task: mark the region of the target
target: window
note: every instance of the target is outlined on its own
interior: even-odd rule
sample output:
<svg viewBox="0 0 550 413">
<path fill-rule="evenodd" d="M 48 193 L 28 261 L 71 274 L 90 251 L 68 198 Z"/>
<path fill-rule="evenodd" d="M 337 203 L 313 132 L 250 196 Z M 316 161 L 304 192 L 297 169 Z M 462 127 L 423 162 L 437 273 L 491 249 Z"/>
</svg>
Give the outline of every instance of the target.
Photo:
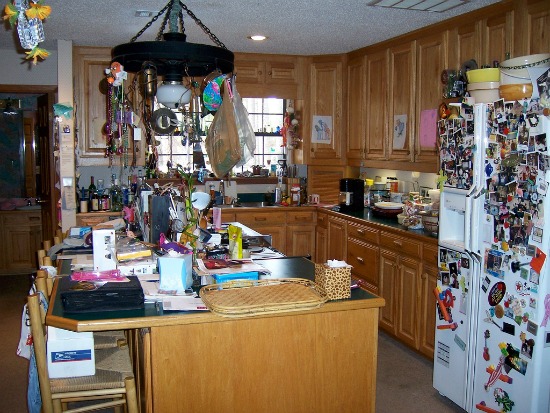
<svg viewBox="0 0 550 413">
<path fill-rule="evenodd" d="M 249 113 L 249 118 L 256 136 L 256 148 L 254 158 L 244 166 L 234 168 L 235 173 L 250 171 L 253 165 L 262 165 L 266 168 L 270 168 L 270 165 L 276 165 L 278 160 L 283 158 L 282 138 L 279 132 L 282 126 L 286 103 L 284 99 L 268 98 L 243 98 L 243 103 Z M 157 146 L 158 156 L 158 169 L 167 174 L 169 164 L 174 166 L 180 163 L 184 168 L 199 164 L 203 156 L 207 169 L 210 169 L 204 142 L 207 131 L 213 119 L 213 115 L 209 115 L 201 119 L 201 142 L 187 142 L 186 137 L 177 132 L 171 135 L 156 136 L 156 140 L 161 143 Z M 182 123 L 183 115 L 177 112 L 178 124 Z"/>
</svg>

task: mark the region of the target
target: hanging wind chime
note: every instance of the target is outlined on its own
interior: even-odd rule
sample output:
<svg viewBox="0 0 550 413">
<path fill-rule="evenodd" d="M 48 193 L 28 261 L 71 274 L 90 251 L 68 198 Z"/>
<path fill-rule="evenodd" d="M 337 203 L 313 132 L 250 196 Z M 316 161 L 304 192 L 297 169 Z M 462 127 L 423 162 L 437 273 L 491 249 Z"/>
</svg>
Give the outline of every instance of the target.
<svg viewBox="0 0 550 413">
<path fill-rule="evenodd" d="M 44 59 L 48 57 L 50 53 L 46 50 L 38 47 L 38 43 L 45 41 L 45 36 L 42 21 L 50 15 L 51 11 L 51 7 L 43 3 L 43 1 L 14 0 L 13 2 L 6 5 L 4 9 L 4 15 L 3 19 L 9 22 L 11 27 L 17 26 L 17 30 L 21 45 L 24 49 L 28 49 L 26 59 L 33 59 L 33 64 L 37 65 L 38 58 Z"/>
</svg>

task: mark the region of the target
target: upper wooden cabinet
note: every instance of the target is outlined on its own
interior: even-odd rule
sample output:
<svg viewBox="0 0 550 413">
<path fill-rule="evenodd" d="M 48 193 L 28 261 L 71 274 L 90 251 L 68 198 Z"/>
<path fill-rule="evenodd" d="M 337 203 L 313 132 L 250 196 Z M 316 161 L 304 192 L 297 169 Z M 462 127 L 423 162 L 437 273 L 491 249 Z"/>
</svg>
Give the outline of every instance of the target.
<svg viewBox="0 0 550 413">
<path fill-rule="evenodd" d="M 443 86 L 441 80 L 441 72 L 448 67 L 448 53 L 447 32 L 442 32 L 434 35 L 421 38 L 415 41 L 417 62 L 416 63 L 416 86 L 415 119 L 417 126 L 415 132 L 415 147 L 414 160 L 416 164 L 428 165 L 432 172 L 437 172 L 437 163 L 438 155 L 436 145 L 435 136 L 433 142 L 424 143 L 420 136 L 420 122 L 423 111 L 437 109 L 443 97 Z"/>
<path fill-rule="evenodd" d="M 366 117 L 364 109 L 365 105 L 366 85 L 365 56 L 360 56 L 348 62 L 347 69 L 347 123 L 346 156 L 348 160 L 357 159 L 364 159 L 365 155 L 365 121 Z"/>
<path fill-rule="evenodd" d="M 107 137 L 105 133 L 105 126 L 107 118 L 107 84 L 105 76 L 105 69 L 109 67 L 111 62 L 111 49 L 96 47 L 75 47 L 73 53 L 74 93 L 76 128 L 75 135 L 78 141 L 77 150 L 77 160 L 78 166 L 105 166 L 110 164 L 110 159 L 105 157 L 105 151 L 107 143 Z M 144 153 L 143 146 L 133 140 L 133 131 L 130 127 L 129 136 L 128 160 L 131 164 L 135 152 L 136 165 L 144 165 Z M 134 74 L 129 74 L 130 79 Z M 120 159 L 118 156 L 113 159 Z"/>
<path fill-rule="evenodd" d="M 365 159 L 372 160 L 380 160 L 386 158 L 387 115 L 388 107 L 387 108 L 388 70 L 388 54 L 387 50 L 366 55 L 366 94 L 364 111 L 367 117 L 365 127 L 366 132 L 365 141 Z"/>
<path fill-rule="evenodd" d="M 309 100 L 306 104 L 306 113 L 303 131 L 304 161 L 309 164 L 316 165 L 326 165 L 328 161 L 338 164 L 344 164 L 345 159 L 343 152 L 344 140 L 343 102 L 343 90 L 344 80 L 343 76 L 344 64 L 343 56 L 324 56 L 312 58 L 309 68 Z M 311 143 L 312 129 L 320 125 L 312 125 L 315 116 L 329 117 L 332 123 L 331 138 L 329 143 Z"/>
<path fill-rule="evenodd" d="M 394 161 L 401 161 L 410 162 L 414 160 L 413 154 L 415 130 L 414 94 L 415 88 L 415 56 L 414 43 L 410 42 L 402 45 L 390 48 L 389 53 L 389 65 L 390 73 L 388 86 L 389 92 L 389 106 L 388 121 L 392 128 L 388 128 L 388 159 Z"/>
<path fill-rule="evenodd" d="M 111 57 L 110 48 L 80 47 L 74 49 L 73 60 L 76 129 L 76 137 L 78 141 L 78 161 L 81 166 L 109 164 L 104 156 L 106 145 L 106 136 L 104 132 L 104 128 L 106 121 L 106 94 L 105 69 L 110 66 Z"/>
<path fill-rule="evenodd" d="M 241 95 L 247 97 L 271 97 L 275 96 L 280 98 L 295 99 L 300 98 L 300 84 L 303 57 L 288 55 L 273 55 L 257 54 L 239 53 L 235 55 L 235 70 L 238 90 Z"/>
</svg>

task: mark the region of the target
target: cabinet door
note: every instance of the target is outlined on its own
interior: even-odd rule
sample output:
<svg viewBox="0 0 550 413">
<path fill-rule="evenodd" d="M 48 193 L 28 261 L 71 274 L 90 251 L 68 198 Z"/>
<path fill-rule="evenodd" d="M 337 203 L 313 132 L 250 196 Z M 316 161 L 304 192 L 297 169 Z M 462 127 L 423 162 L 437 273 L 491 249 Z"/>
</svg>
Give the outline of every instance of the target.
<svg viewBox="0 0 550 413">
<path fill-rule="evenodd" d="M 416 106 L 416 119 L 420 120 L 423 111 L 437 109 L 443 96 L 442 92 L 441 73 L 447 66 L 447 49 L 446 32 L 442 32 L 434 35 L 425 37 L 416 41 L 417 59 Z M 435 136 L 432 142 L 423 142 L 420 138 L 416 139 L 415 150 L 415 162 L 420 163 L 427 163 L 431 166 L 430 170 L 435 173 L 438 169 L 437 164 L 438 155 L 436 145 L 436 139 Z M 419 136 L 418 130 L 415 136 Z"/>
<path fill-rule="evenodd" d="M 398 286 L 398 258 L 396 253 L 385 249 L 380 249 L 380 261 L 379 284 L 379 295 L 385 299 L 385 306 L 380 309 L 380 314 L 379 327 L 391 334 L 395 334 L 397 321 L 396 294 L 396 289 Z"/>
<path fill-rule="evenodd" d="M 388 52 L 385 50 L 373 54 L 367 55 L 366 60 L 366 119 L 365 130 L 366 134 L 365 147 L 367 160 L 378 160 L 387 158 L 385 150 L 386 146 L 385 141 L 387 134 L 387 114 L 388 66 Z"/>
<path fill-rule="evenodd" d="M 483 55 L 485 64 L 490 64 L 494 61 L 502 62 L 504 60 L 507 53 L 514 57 L 513 42 L 514 35 L 513 16 L 513 12 L 503 12 L 503 14 L 492 17 L 483 21 L 483 47 L 484 53 Z"/>
<path fill-rule="evenodd" d="M 309 154 L 311 163 L 316 164 L 326 164 L 326 160 L 338 160 L 338 164 L 342 159 L 342 154 L 343 138 L 342 134 L 343 122 L 342 118 L 343 74 L 343 65 L 341 61 L 324 61 L 320 62 L 313 62 L 310 67 L 311 92 L 310 96 L 311 114 L 313 120 L 316 117 L 328 117 L 332 123 L 331 130 L 328 131 L 327 139 L 331 139 L 325 143 L 310 143 Z M 304 131 L 309 126 L 310 130 L 309 136 L 318 129 L 320 138 L 324 138 L 323 127 L 317 121 L 315 125 L 305 125 Z M 330 129 L 330 125 L 326 126 Z"/>
<path fill-rule="evenodd" d="M 235 72 L 237 76 L 237 86 L 239 87 L 240 83 L 253 84 L 260 84 L 264 83 L 265 79 L 265 62 L 262 60 L 257 60 L 245 58 L 241 60 L 236 58 L 235 61 Z"/>
<path fill-rule="evenodd" d="M 348 161 L 364 159 L 365 152 L 365 103 L 365 72 L 364 55 L 352 61 L 348 62 L 347 91 L 348 91 L 347 110 L 347 149 L 346 154 Z"/>
<path fill-rule="evenodd" d="M 347 250 L 347 240 L 346 221 L 341 218 L 330 216 L 328 222 L 328 259 L 346 260 Z"/>
<path fill-rule="evenodd" d="M 106 145 L 106 136 L 104 132 L 104 126 L 106 122 L 106 94 L 105 69 L 109 67 L 111 59 L 111 50 L 107 48 L 75 48 L 74 55 L 74 86 L 76 123 L 80 162 L 83 166 L 87 158 L 92 166 L 94 158 L 97 165 L 109 163 L 104 156 Z"/>
<path fill-rule="evenodd" d="M 449 48 L 449 67 L 454 68 L 460 68 L 463 63 L 473 58 L 480 66 L 487 63 L 482 61 L 482 49 L 478 46 L 482 43 L 481 36 L 480 25 L 476 22 L 471 22 L 457 27 L 451 34 L 448 42 Z"/>
<path fill-rule="evenodd" d="M 436 319 L 436 304 L 433 292 L 437 285 L 437 277 L 438 273 L 437 266 L 424 264 L 421 277 L 420 324 L 419 345 L 419 349 L 423 354 L 432 359 L 434 358 L 434 354 Z"/>
<path fill-rule="evenodd" d="M 548 2 L 540 1 L 526 6 L 527 20 L 526 27 L 530 28 L 529 32 L 528 43 L 525 48 L 526 52 L 521 54 L 527 55 L 534 54 L 547 53 L 550 49 L 550 7 L 548 6 Z"/>
<path fill-rule="evenodd" d="M 413 43 L 409 42 L 397 47 L 390 48 L 389 53 L 390 81 L 388 85 L 390 90 L 389 107 L 389 121 L 392 127 L 389 131 L 388 142 L 388 158 L 391 160 L 413 162 L 413 138 L 415 135 L 414 103 L 415 65 L 415 59 L 413 47 Z"/>
<path fill-rule="evenodd" d="M 419 301 L 418 303 L 420 272 L 420 262 L 408 257 L 400 257 L 399 262 L 398 279 L 396 287 L 397 324 L 396 327 L 396 336 L 406 344 L 417 349 L 418 333 L 417 327 L 418 323 Z"/>
<path fill-rule="evenodd" d="M 288 225 L 286 231 L 286 255 L 291 256 L 308 256 L 313 257 L 315 252 L 316 239 L 315 236 L 316 234 L 314 225 Z"/>
<path fill-rule="evenodd" d="M 326 263 L 328 259 L 328 229 L 326 228 L 317 226 L 316 230 L 315 251 L 314 261 L 318 263 Z"/>
</svg>

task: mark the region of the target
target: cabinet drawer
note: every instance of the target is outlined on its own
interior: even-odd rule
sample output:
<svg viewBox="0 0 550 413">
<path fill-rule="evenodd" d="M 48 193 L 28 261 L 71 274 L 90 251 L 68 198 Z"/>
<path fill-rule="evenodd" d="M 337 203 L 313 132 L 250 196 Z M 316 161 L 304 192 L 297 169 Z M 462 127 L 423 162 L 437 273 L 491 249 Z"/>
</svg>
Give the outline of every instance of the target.
<svg viewBox="0 0 550 413">
<path fill-rule="evenodd" d="M 290 225 L 295 224 L 315 224 L 315 211 L 301 211 L 299 212 L 289 212 L 287 216 L 286 222 Z"/>
<path fill-rule="evenodd" d="M 246 225 L 249 224 L 285 224 L 286 220 L 286 212 L 276 212 L 272 210 L 269 212 L 256 212 L 240 213 L 236 213 L 236 220 Z"/>
<path fill-rule="evenodd" d="M 380 236 L 380 245 L 392 250 L 399 252 L 401 254 L 405 254 L 410 255 L 416 257 L 420 257 L 422 245 L 420 242 L 398 236 L 394 234 L 383 231 L 381 231 Z"/>
<path fill-rule="evenodd" d="M 3 226 L 26 226 L 30 224 L 41 224 L 41 212 L 31 212 L 33 213 L 25 212 L 11 212 L 3 214 L 2 221 Z"/>
<path fill-rule="evenodd" d="M 370 284 L 377 287 L 379 280 L 378 274 L 379 268 L 378 262 L 379 250 L 377 246 L 357 240 L 357 239 L 349 238 L 347 245 L 347 263 L 352 266 L 352 273 L 356 276 L 366 281 Z"/>
<path fill-rule="evenodd" d="M 327 228 L 328 222 L 328 214 L 327 214 L 323 212 L 318 212 L 317 215 L 317 226 L 324 228 Z"/>
<path fill-rule="evenodd" d="M 437 267 L 438 261 L 438 249 L 437 245 L 425 243 L 423 247 L 423 261 L 425 264 L 429 264 L 433 266 Z"/>
<path fill-rule="evenodd" d="M 368 226 L 359 224 L 352 222 L 348 222 L 348 236 L 357 238 L 361 240 L 371 242 L 377 244 L 379 243 L 379 230 L 375 228 Z"/>
</svg>

